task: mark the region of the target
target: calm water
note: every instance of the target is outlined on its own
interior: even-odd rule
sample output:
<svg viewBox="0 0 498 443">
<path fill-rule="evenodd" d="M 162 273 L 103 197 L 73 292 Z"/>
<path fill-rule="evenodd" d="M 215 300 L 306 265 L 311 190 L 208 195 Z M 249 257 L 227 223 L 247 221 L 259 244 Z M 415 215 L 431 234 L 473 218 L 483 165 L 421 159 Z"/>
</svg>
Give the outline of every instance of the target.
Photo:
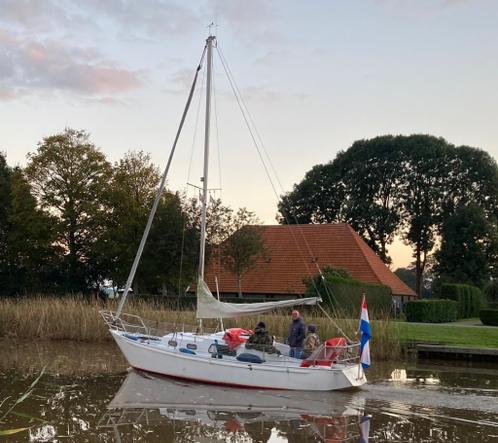
<svg viewBox="0 0 498 443">
<path fill-rule="evenodd" d="M 71 343 L 44 343 L 32 345 L 0 341 L 0 400 L 10 397 L 0 408 L 0 418 L 11 400 L 21 396 L 45 366 L 45 372 L 29 397 L 17 406 L 0 425 L 0 429 L 31 427 L 25 431 L 0 439 L 7 442 L 200 442 L 215 441 L 248 442 L 252 441 L 291 442 L 323 441 L 330 442 L 357 442 L 369 431 L 370 442 L 498 442 L 498 365 L 470 366 L 455 362 L 430 362 L 377 364 L 367 373 L 371 383 L 362 390 L 351 392 L 314 393 L 241 390 L 177 382 L 126 371 L 126 365 L 115 345 L 88 345 Z"/>
</svg>

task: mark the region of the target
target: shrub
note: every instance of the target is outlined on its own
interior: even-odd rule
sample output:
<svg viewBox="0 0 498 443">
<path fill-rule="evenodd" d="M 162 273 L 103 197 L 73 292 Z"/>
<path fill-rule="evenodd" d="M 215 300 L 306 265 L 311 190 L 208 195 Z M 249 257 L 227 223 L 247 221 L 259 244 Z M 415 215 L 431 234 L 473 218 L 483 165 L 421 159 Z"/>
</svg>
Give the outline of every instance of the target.
<svg viewBox="0 0 498 443">
<path fill-rule="evenodd" d="M 450 322 L 456 321 L 458 310 L 458 302 L 451 300 L 417 300 L 407 302 L 405 306 L 405 314 L 408 322 L 414 322 L 433 323 Z"/>
<path fill-rule="evenodd" d="M 486 301 L 490 304 L 498 304 L 498 280 L 497 280 L 490 282 L 484 289 L 484 296 L 486 297 Z"/>
<path fill-rule="evenodd" d="M 345 314 L 355 316 L 359 314 L 362 295 L 365 294 L 367 298 L 369 310 L 373 312 L 380 312 L 389 313 L 391 308 L 392 302 L 391 290 L 388 286 L 375 284 L 365 283 L 351 278 L 348 274 L 326 266 L 322 271 L 324 279 L 319 275 L 312 278 L 303 279 L 306 286 L 306 296 L 317 296 L 317 291 L 324 302 L 334 309 L 338 309 Z"/>
<path fill-rule="evenodd" d="M 466 318 L 478 316 L 481 307 L 483 303 L 483 296 L 481 291 L 479 288 L 469 285 L 444 283 L 441 287 L 441 298 L 446 299 L 453 300 L 458 302 L 458 318 Z"/>
<path fill-rule="evenodd" d="M 480 310 L 479 315 L 481 321 L 484 325 L 493 326 L 498 326 L 498 309 L 484 309 Z"/>
</svg>

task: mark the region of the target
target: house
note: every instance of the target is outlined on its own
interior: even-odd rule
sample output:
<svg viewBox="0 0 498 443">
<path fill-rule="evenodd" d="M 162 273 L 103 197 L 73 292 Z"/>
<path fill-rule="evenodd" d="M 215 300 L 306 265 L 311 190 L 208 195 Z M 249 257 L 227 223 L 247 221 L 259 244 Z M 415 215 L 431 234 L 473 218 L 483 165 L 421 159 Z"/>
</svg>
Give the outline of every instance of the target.
<svg viewBox="0 0 498 443">
<path fill-rule="evenodd" d="M 242 279 L 242 290 L 245 298 L 283 299 L 290 296 L 299 296 L 305 293 L 304 277 L 316 275 L 319 267 L 330 266 L 347 270 L 353 278 L 364 282 L 382 284 L 390 287 L 394 298 L 402 304 L 417 295 L 388 268 L 376 254 L 347 223 L 332 224 L 284 225 L 266 225 L 260 227 L 265 243 L 266 253 L 258 257 L 254 267 L 244 273 Z M 215 276 L 218 282 L 219 291 L 222 296 L 235 296 L 238 291 L 238 277 L 223 267 L 219 258 L 214 253 L 207 266 L 205 281 L 214 293 L 216 286 Z"/>
</svg>

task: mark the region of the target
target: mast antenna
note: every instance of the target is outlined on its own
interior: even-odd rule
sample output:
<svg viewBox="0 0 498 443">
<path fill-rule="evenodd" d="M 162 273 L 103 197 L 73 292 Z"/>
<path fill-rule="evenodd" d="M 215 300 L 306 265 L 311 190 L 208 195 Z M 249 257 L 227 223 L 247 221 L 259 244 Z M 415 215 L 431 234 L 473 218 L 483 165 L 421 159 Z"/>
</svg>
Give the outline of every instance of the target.
<svg viewBox="0 0 498 443">
<path fill-rule="evenodd" d="M 213 37 L 212 30 L 214 28 L 216 32 L 218 27 L 218 26 L 213 20 L 207 27 L 209 31 L 209 37 Z"/>
</svg>

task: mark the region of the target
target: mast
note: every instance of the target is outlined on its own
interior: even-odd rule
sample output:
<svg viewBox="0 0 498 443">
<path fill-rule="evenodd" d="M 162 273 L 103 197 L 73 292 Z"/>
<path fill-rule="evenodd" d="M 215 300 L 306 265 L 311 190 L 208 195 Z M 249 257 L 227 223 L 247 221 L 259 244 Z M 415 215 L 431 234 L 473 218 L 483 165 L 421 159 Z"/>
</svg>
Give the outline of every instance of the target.
<svg viewBox="0 0 498 443">
<path fill-rule="evenodd" d="M 200 250 L 198 276 L 200 279 L 204 279 L 205 257 L 206 231 L 206 218 L 208 198 L 208 178 L 209 156 L 210 126 L 211 96 L 212 70 L 212 51 L 216 37 L 210 35 L 206 41 L 207 51 L 207 73 L 206 96 L 205 129 L 204 152 L 204 164 L 202 181 L 203 183 L 202 203 L 201 224 L 201 229 Z"/>
</svg>

